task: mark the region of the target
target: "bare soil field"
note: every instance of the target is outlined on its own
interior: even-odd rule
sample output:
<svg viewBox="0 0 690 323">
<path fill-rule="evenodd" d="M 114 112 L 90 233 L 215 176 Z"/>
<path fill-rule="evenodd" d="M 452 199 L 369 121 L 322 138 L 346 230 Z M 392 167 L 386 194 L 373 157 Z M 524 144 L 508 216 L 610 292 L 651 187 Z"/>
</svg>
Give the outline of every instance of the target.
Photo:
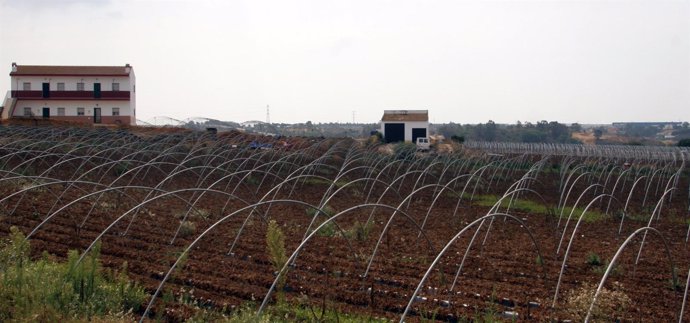
<svg viewBox="0 0 690 323">
<path fill-rule="evenodd" d="M 473 320 L 491 312 L 509 319 L 543 321 L 573 319 L 567 296 L 588 282 L 597 285 L 616 252 L 632 233 L 650 223 L 661 235 L 649 230 L 637 262 L 643 234 L 634 236 L 619 258 L 604 287 L 620 289 L 631 301 L 623 311 L 609 313 L 611 320 L 659 322 L 678 321 L 690 261 L 686 239 L 688 228 L 688 174 L 684 164 L 640 159 L 624 174 L 621 159 L 518 155 L 495 158 L 474 154 L 387 156 L 352 141 L 287 138 L 270 150 L 247 149 L 248 142 L 259 140 L 276 144 L 278 140 L 235 133 L 212 138 L 199 133 L 145 134 L 92 130 L 48 136 L 35 128 L 19 127 L 1 131 L 0 236 L 6 236 L 11 225 L 28 234 L 36 257 L 45 252 L 64 258 L 69 249 L 84 251 L 100 236 L 103 266 L 117 268 L 126 262 L 131 276 L 153 293 L 186 247 L 200 238 L 163 286 L 163 294 L 190 297 L 197 306 L 229 311 L 248 302 L 260 305 L 277 275 L 266 248 L 267 221 L 276 220 L 285 236 L 289 256 L 303 240 L 313 219 L 318 226 L 330 216 L 351 208 L 310 238 L 289 267 L 283 292 L 289 302 L 398 321 L 412 298 L 406 321 L 417 321 L 432 317 L 444 321 Z M 498 211 L 515 217 L 498 216 L 471 227 L 449 245 L 414 298 L 415 291 L 441 250 L 471 222 L 493 211 L 480 198 L 500 197 L 527 175 L 535 177 L 518 197 L 556 213 L 504 207 Z M 181 321 L 193 315 L 193 306 L 169 303 L 160 294 L 148 316 L 162 315 L 167 321 Z M 567 194 L 568 207 L 582 196 L 573 220 L 567 222 L 568 212 L 559 220 L 558 206 Z M 601 217 L 575 225 L 581 209 L 590 202 Z M 325 207 L 325 200 L 332 211 L 328 216 L 314 215 L 306 204 Z M 603 192 L 616 197 L 607 215 L 608 199 L 593 200 Z M 659 200 L 660 210 L 656 219 L 648 220 Z M 563 273 L 554 307 L 552 306 L 561 269 Z M 601 265 L 591 262 L 593 253 L 602 259 Z M 570 241 L 572 246 L 564 265 L 564 254 Z M 622 227 L 621 218 L 627 201 L 628 207 Z M 467 257 L 456 280 L 456 275 L 467 251 Z M 598 193 L 588 187 L 598 183 Z M 676 189 L 663 196 L 671 184 Z"/>
</svg>

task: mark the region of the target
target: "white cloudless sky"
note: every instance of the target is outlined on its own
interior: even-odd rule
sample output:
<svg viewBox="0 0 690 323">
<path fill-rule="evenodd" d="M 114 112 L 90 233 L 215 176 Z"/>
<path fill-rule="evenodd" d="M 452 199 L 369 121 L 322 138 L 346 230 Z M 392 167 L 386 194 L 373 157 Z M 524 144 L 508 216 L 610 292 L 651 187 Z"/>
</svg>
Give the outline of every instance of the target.
<svg viewBox="0 0 690 323">
<path fill-rule="evenodd" d="M 212 1 L 0 0 L 0 72 L 0 92 L 9 91 L 11 62 L 26 65 L 133 65 L 137 80 L 137 117 L 143 121 L 159 115 L 180 119 L 203 117 L 235 121 L 266 120 L 266 105 L 270 105 L 271 122 L 352 122 L 354 112 L 356 122 L 378 122 L 384 109 L 429 109 L 431 122 L 477 123 L 492 120 L 498 123 L 547 120 L 569 123 L 608 123 L 618 121 L 690 121 L 690 1 L 641 0 L 526 1 L 390 0 Z"/>
</svg>

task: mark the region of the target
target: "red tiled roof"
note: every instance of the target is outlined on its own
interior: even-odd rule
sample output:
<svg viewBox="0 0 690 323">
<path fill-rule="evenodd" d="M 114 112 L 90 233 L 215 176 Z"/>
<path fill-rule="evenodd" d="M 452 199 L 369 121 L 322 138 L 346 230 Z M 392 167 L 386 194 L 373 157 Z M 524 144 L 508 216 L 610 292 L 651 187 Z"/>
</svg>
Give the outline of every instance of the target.
<svg viewBox="0 0 690 323">
<path fill-rule="evenodd" d="M 414 112 L 404 113 L 407 111 L 396 111 L 395 113 L 391 113 L 387 111 L 383 114 L 382 120 L 383 122 L 410 121 L 428 121 L 428 111 L 420 112 Z"/>
<path fill-rule="evenodd" d="M 127 76 L 130 74 L 127 70 L 128 66 L 54 66 L 32 65 L 16 65 L 16 72 L 11 72 L 9 76 L 21 75 L 40 76 L 44 75 L 77 76 Z M 130 70 L 131 72 L 131 66 L 129 66 Z"/>
</svg>

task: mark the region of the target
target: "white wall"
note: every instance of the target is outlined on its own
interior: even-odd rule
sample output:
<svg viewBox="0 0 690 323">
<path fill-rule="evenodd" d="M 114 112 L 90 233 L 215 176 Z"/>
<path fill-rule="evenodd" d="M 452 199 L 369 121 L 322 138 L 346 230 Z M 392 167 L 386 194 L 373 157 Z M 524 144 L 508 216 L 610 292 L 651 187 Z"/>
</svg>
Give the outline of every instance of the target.
<svg viewBox="0 0 690 323">
<path fill-rule="evenodd" d="M 42 91 L 42 83 L 50 83 L 50 91 L 57 91 L 57 83 L 65 83 L 65 91 L 77 91 L 77 83 L 84 83 L 84 91 L 93 91 L 93 87 L 94 83 L 101 83 L 101 91 L 112 91 L 112 83 L 119 83 L 120 91 L 130 91 L 133 85 L 128 76 L 108 77 L 94 77 L 50 76 L 11 76 L 11 90 L 23 90 L 23 83 L 27 82 L 31 83 L 31 91 Z M 132 82 L 134 79 L 132 75 Z"/>
<path fill-rule="evenodd" d="M 428 122 L 405 122 L 405 141 L 407 141 L 411 142 L 412 140 L 412 129 L 415 128 L 423 128 L 427 129 L 427 138 L 429 134 L 428 127 Z"/>
<path fill-rule="evenodd" d="M 77 107 L 83 107 L 85 111 L 84 116 L 93 116 L 93 108 L 97 107 L 101 108 L 101 116 L 112 116 L 112 108 L 117 106 L 120 110 L 120 116 L 128 116 L 132 115 L 132 110 L 129 102 L 124 100 L 98 100 L 97 102 L 88 100 L 51 100 L 47 101 L 41 100 L 18 100 L 14 112 L 13 116 L 24 116 L 24 107 L 30 107 L 35 116 L 42 116 L 42 107 L 50 107 L 50 116 L 58 116 L 58 107 L 65 107 L 65 116 L 77 116 Z"/>
<path fill-rule="evenodd" d="M 391 121 L 387 122 L 380 122 L 380 132 L 385 136 L 385 123 L 405 123 L 405 128 L 404 139 L 407 143 L 412 141 L 412 128 L 426 128 L 427 137 L 430 135 L 428 127 L 429 123 L 425 121 L 414 121 L 416 122 L 409 121 L 405 122 L 399 121 Z"/>
<path fill-rule="evenodd" d="M 129 75 L 128 86 L 127 88 L 130 92 L 130 97 L 131 117 L 131 124 L 134 125 L 136 124 L 136 79 L 135 74 L 133 69 L 131 69 Z M 121 84 L 121 89 L 125 89 L 122 86 Z"/>
</svg>

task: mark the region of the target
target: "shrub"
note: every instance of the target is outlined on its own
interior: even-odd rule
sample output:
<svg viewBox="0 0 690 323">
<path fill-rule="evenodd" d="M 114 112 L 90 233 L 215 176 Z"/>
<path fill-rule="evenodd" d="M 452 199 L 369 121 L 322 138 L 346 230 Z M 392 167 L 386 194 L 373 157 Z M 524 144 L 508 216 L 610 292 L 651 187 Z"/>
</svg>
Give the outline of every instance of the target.
<svg viewBox="0 0 690 323">
<path fill-rule="evenodd" d="M 336 227 L 334 222 L 329 222 L 321 228 L 317 233 L 319 236 L 328 237 L 332 237 L 336 235 Z"/>
<path fill-rule="evenodd" d="M 268 225 L 266 236 L 267 249 L 269 256 L 269 258 L 273 266 L 275 271 L 279 273 L 287 261 L 287 257 L 285 249 L 285 240 L 283 234 L 275 220 L 271 220 Z M 285 285 L 286 278 L 284 274 L 278 281 L 276 288 L 279 300 L 282 300 L 282 292 Z"/>
<path fill-rule="evenodd" d="M 683 139 L 679 140 L 677 146 L 682 147 L 690 147 L 690 138 L 685 138 L 687 139 Z"/>
<path fill-rule="evenodd" d="M 208 220 L 211 215 L 211 211 L 201 208 L 194 208 L 190 210 L 184 209 L 174 213 L 174 217 L 178 219 L 184 219 L 186 215 L 188 219 L 197 218 Z"/>
<path fill-rule="evenodd" d="M 0 270 L 4 270 L 13 265 L 21 266 L 28 261 L 28 259 L 30 248 L 28 241 L 25 240 L 24 235 L 14 226 L 10 228 L 10 234 L 6 241 L 2 241 L 0 245 L 1 250 L 0 251 Z"/>
<path fill-rule="evenodd" d="M 183 238 L 186 237 L 193 235 L 196 231 L 196 226 L 194 222 L 189 221 L 185 221 L 181 223 L 179 232 L 179 236 Z"/>
<path fill-rule="evenodd" d="M 377 132 L 376 133 L 376 134 L 370 136 L 365 143 L 365 147 L 372 147 L 382 142 L 382 137 L 381 133 Z"/>
<path fill-rule="evenodd" d="M 603 275 L 606 271 L 610 264 L 610 260 L 607 259 L 602 262 L 601 261 L 601 265 L 596 266 L 592 269 L 594 273 L 601 275 Z M 617 264 L 614 264 L 609 273 L 609 276 L 619 276 L 623 274 L 624 274 L 624 270 L 621 265 Z"/>
<path fill-rule="evenodd" d="M 371 231 L 373 227 L 373 221 L 371 220 L 363 224 L 362 222 L 356 221 L 352 228 L 346 232 L 347 238 L 354 238 L 359 241 L 364 241 L 368 238 Z"/>
<path fill-rule="evenodd" d="M 321 208 L 322 212 L 315 208 L 311 208 L 311 207 L 306 210 L 307 215 L 314 218 L 318 213 L 318 217 L 324 217 L 325 212 L 325 218 L 331 219 L 330 218 L 337 213 L 331 206 L 326 205 Z M 336 230 L 336 225 L 332 222 L 330 222 L 320 229 L 317 234 L 321 236 L 331 237 L 335 236 Z M 316 226 L 318 226 L 326 221 L 324 220 L 322 221 L 317 219 L 315 222 Z"/>
<path fill-rule="evenodd" d="M 460 144 L 464 143 L 465 139 L 465 137 L 464 136 L 452 135 L 451 138 L 451 140 L 455 142 Z"/>
</svg>

